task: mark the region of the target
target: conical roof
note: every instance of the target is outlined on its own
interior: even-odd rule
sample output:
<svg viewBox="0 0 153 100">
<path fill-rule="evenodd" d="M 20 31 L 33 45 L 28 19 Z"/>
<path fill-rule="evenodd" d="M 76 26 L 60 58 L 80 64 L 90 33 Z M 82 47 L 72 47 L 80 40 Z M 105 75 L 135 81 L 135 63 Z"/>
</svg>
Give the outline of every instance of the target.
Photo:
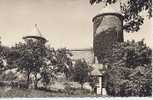
<svg viewBox="0 0 153 100">
<path fill-rule="evenodd" d="M 42 35 L 42 34 L 39 29 L 37 24 L 36 23 L 32 32 L 26 34 L 23 38 L 23 39 L 32 38 L 44 40 L 46 42 L 47 41 Z"/>
<path fill-rule="evenodd" d="M 38 36 L 42 37 L 42 34 L 39 29 L 37 25 L 38 24 L 35 24 L 34 29 L 30 34 L 34 36 Z"/>
</svg>

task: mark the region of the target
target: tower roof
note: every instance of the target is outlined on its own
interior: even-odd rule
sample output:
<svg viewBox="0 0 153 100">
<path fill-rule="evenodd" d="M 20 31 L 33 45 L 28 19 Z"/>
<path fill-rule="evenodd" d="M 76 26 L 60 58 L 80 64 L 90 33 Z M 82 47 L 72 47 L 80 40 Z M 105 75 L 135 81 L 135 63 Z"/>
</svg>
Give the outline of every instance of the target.
<svg viewBox="0 0 153 100">
<path fill-rule="evenodd" d="M 113 15 L 120 16 L 120 18 L 123 18 L 124 15 L 121 11 L 119 3 L 115 4 L 108 5 L 104 8 L 95 16 L 94 16 L 92 21 L 94 21 L 95 18 L 100 16 L 107 15 Z"/>
<path fill-rule="evenodd" d="M 34 36 L 38 36 L 42 37 L 42 33 L 40 31 L 37 24 L 35 24 L 34 29 L 30 34 Z"/>
<path fill-rule="evenodd" d="M 27 34 L 23 37 L 23 39 L 32 38 L 38 39 L 42 40 L 46 42 L 47 41 L 42 35 L 42 34 L 39 29 L 37 24 L 35 24 L 33 31 Z"/>
</svg>

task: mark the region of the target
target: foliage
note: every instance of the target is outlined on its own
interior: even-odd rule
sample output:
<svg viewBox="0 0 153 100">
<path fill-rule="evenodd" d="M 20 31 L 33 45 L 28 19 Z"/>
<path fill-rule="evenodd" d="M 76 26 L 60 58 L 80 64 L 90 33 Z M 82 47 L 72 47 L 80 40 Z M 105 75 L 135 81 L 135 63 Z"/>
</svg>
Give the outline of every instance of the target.
<svg viewBox="0 0 153 100">
<path fill-rule="evenodd" d="M 144 44 L 143 40 L 138 42 L 133 41 L 129 41 L 122 43 L 118 43 L 114 46 L 113 53 L 110 63 L 109 61 L 110 66 L 109 70 L 108 68 L 106 74 L 107 82 L 106 89 L 108 93 L 108 95 L 115 96 L 151 96 L 152 90 L 152 69 L 151 62 L 152 58 L 151 57 L 152 53 L 151 49 Z"/>
<path fill-rule="evenodd" d="M 124 23 L 125 21 L 124 29 L 128 32 L 134 32 L 139 30 L 141 25 L 143 24 L 144 18 L 140 13 L 144 11 L 147 11 L 148 17 L 151 18 L 152 16 L 152 0 L 90 0 L 90 4 L 99 3 L 101 2 L 107 6 L 109 4 L 113 4 L 119 1 L 120 5 L 121 12 L 123 13 L 124 17 Z"/>
<path fill-rule="evenodd" d="M 72 54 L 69 50 L 65 48 L 60 48 L 62 49 L 57 49 L 56 52 L 56 65 L 58 70 L 56 71 L 59 72 L 65 73 L 67 79 L 71 77 L 72 73 L 72 69 L 73 71 L 72 66 L 72 62 L 71 58 Z"/>
<path fill-rule="evenodd" d="M 9 66 L 7 66 L 7 56 L 10 51 L 10 48 L 5 46 L 1 45 L 1 41 L 0 44 L 0 72 L 4 72 L 2 71 L 9 69 Z"/>
<path fill-rule="evenodd" d="M 4 59 L 3 54 L 3 48 L 1 44 L 1 40 L 0 42 L 0 69 L 3 69 L 4 68 L 3 59 Z"/>
<path fill-rule="evenodd" d="M 83 89 L 83 84 L 89 80 L 90 73 L 92 70 L 92 68 L 87 64 L 85 60 L 80 60 L 80 59 L 76 61 L 73 69 L 73 75 L 72 79 L 75 81 L 80 83 Z"/>
<path fill-rule="evenodd" d="M 39 79 L 37 78 L 37 74 L 40 73 L 41 73 L 41 68 L 45 68 L 43 67 L 47 66 L 46 59 L 45 60 L 47 53 L 47 48 L 40 42 L 36 42 L 32 40 L 28 40 L 26 43 L 22 43 L 16 44 L 16 46 L 11 48 L 14 52 L 12 54 L 14 53 L 15 56 L 11 57 L 8 58 L 13 58 L 14 63 L 18 68 L 18 70 L 22 72 L 26 72 L 27 74 L 27 85 L 29 85 L 30 75 L 31 74 L 33 74 L 35 77 L 35 87 L 37 87 L 37 83 Z"/>
<path fill-rule="evenodd" d="M 2 74 L 2 80 L 5 81 L 11 81 L 16 79 L 16 77 L 14 73 L 10 71 L 11 72 L 9 72 L 6 74 Z"/>
<path fill-rule="evenodd" d="M 18 68 L 18 72 L 19 71 L 22 73 L 26 73 L 27 75 L 27 85 L 29 85 L 30 77 L 31 74 L 35 75 L 34 76 L 34 80 L 35 88 L 37 88 L 38 81 L 41 79 L 45 86 L 48 85 L 51 80 L 56 78 L 56 73 L 60 72 L 64 72 L 67 76 L 70 75 L 70 70 L 72 62 L 69 56 L 70 54 L 69 50 L 65 49 L 61 49 L 55 50 L 55 49 L 45 45 L 41 42 L 31 40 L 27 40 L 26 43 L 21 43 L 21 42 L 15 45 L 14 47 L 10 48 L 10 50 L 7 54 L 6 57 L 8 64 L 8 65 L 13 66 Z"/>
<path fill-rule="evenodd" d="M 25 98 L 29 97 L 32 98 L 34 97 L 35 98 L 42 97 L 40 98 L 45 97 L 63 97 L 67 96 L 74 97 L 78 96 L 76 97 L 89 96 L 95 96 L 91 94 L 89 90 L 83 89 L 84 90 L 80 89 L 74 89 L 70 90 L 72 91 L 72 94 L 70 95 L 66 94 L 68 93 L 62 92 L 46 91 L 47 90 L 37 89 L 38 90 L 34 89 L 24 89 L 12 88 L 0 87 L 0 97 L 5 97 L 9 98 L 14 97 L 27 97 Z"/>
<path fill-rule="evenodd" d="M 68 83 L 63 84 L 65 85 L 65 89 L 64 87 L 65 93 L 67 95 L 72 95 L 74 91 L 73 92 L 72 84 Z"/>
<path fill-rule="evenodd" d="M 89 84 L 92 88 L 92 92 L 94 92 L 94 88 L 96 88 L 96 84 L 98 83 L 98 78 L 96 77 L 89 77 Z"/>
</svg>

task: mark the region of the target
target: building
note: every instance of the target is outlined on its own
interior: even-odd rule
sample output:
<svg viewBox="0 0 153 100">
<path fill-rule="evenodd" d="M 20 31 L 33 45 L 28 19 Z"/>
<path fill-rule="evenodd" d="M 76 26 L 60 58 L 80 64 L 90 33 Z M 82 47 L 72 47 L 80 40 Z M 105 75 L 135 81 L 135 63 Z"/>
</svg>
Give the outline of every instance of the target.
<svg viewBox="0 0 153 100">
<path fill-rule="evenodd" d="M 97 58 L 93 64 L 93 67 L 94 69 L 92 73 L 92 76 L 94 76 L 98 78 L 97 87 L 97 94 L 105 95 L 107 94 L 105 89 L 105 85 L 106 81 L 104 78 L 105 69 L 107 69 L 107 65 L 104 63 L 109 63 L 107 62 L 111 59 L 104 59 L 111 57 L 113 53 L 113 47 L 114 43 L 118 42 L 122 42 L 124 41 L 123 34 L 123 16 L 119 11 L 115 11 L 114 9 L 110 7 L 109 9 L 107 8 L 103 9 L 103 11 L 99 14 L 94 17 L 92 21 L 93 21 L 93 46 L 94 58 Z"/>
<path fill-rule="evenodd" d="M 100 14 L 99 14 L 94 17 L 92 21 L 93 21 L 93 48 L 94 54 L 97 58 L 100 64 L 101 63 L 105 63 L 105 58 L 111 56 L 112 54 L 112 52 L 113 44 L 117 42 L 122 42 L 124 41 L 123 36 L 123 16 L 120 12 L 116 11 L 112 8 L 106 9 L 108 8 L 104 9 L 103 10 Z"/>
<path fill-rule="evenodd" d="M 45 44 L 47 42 L 46 38 L 43 37 L 42 34 L 39 29 L 36 23 L 34 29 L 31 33 L 29 33 L 24 36 L 23 35 L 23 39 L 27 42 L 29 40 L 37 41 L 38 42 L 42 42 L 40 43 Z"/>
</svg>

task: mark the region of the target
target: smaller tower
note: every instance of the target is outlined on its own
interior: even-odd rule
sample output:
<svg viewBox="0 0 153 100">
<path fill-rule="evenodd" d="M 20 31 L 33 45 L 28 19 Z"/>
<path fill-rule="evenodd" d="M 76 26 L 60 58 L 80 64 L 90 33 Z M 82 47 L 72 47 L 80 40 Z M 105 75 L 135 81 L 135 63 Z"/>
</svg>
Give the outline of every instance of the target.
<svg viewBox="0 0 153 100">
<path fill-rule="evenodd" d="M 47 41 L 42 35 L 42 34 L 39 29 L 37 25 L 38 24 L 35 24 L 33 32 L 30 33 L 23 37 L 24 40 L 26 41 L 31 40 L 43 43 L 44 45 Z"/>
</svg>

